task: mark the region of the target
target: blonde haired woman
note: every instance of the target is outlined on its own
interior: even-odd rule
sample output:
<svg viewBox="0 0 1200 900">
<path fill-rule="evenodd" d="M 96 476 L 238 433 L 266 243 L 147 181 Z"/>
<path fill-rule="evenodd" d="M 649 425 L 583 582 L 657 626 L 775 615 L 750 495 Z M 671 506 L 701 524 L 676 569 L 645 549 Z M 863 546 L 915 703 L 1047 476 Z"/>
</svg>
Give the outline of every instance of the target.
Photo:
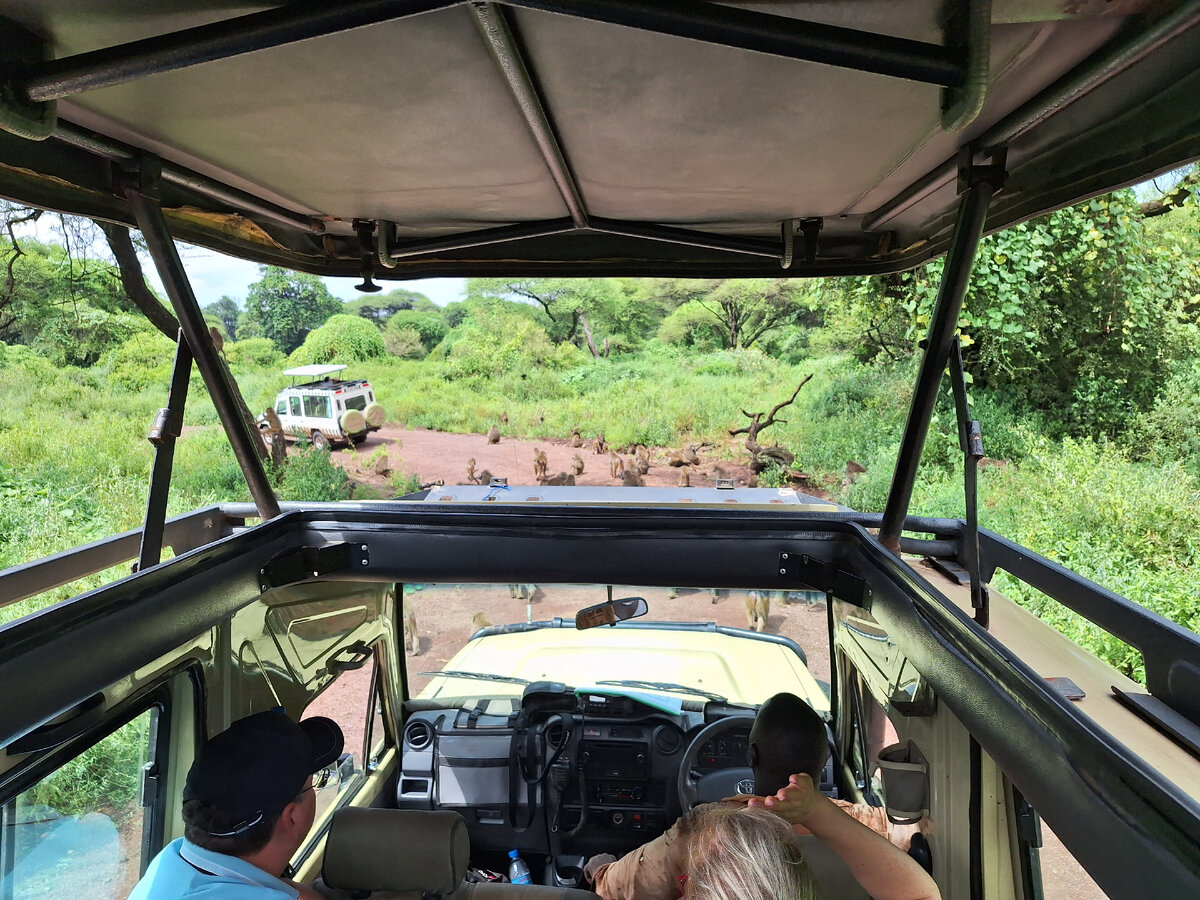
<svg viewBox="0 0 1200 900">
<path fill-rule="evenodd" d="M 718 804 L 699 807 L 685 817 L 679 832 L 686 843 L 687 871 L 678 877 L 680 892 L 686 900 L 813 900 L 817 895 L 808 865 L 796 843 L 792 826 L 800 825 L 835 853 L 864 891 L 876 900 L 941 900 L 936 883 L 914 860 L 885 839 L 841 810 L 813 786 L 810 776 L 793 774 L 788 785 L 772 797 L 752 799 L 747 807 Z"/>
<path fill-rule="evenodd" d="M 793 838 L 793 831 L 784 820 L 768 810 L 713 804 L 699 807 L 684 818 L 679 832 L 687 842 L 687 873 L 680 876 L 680 892 L 689 900 L 708 898 L 712 900 L 811 900 L 816 894 L 809 868 Z"/>
</svg>

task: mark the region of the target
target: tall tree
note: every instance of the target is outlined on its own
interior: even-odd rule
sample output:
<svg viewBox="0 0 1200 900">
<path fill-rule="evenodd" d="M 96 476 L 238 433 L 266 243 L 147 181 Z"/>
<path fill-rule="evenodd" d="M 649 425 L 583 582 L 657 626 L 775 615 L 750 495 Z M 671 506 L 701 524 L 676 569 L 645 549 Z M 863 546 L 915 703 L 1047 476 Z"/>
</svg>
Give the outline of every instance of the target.
<svg viewBox="0 0 1200 900">
<path fill-rule="evenodd" d="M 227 296 L 222 296 L 219 300 L 204 307 L 202 312 L 219 320 L 225 328 L 226 333 L 230 340 L 237 340 L 237 327 L 240 311 L 235 301 Z"/>
<path fill-rule="evenodd" d="M 671 279 L 654 283 L 652 290 L 659 300 L 672 307 L 679 307 L 686 303 L 695 303 L 708 313 L 728 348 L 737 349 L 750 347 L 771 329 L 795 323 L 814 315 L 815 287 L 802 281 L 783 279 L 747 279 L 703 280 Z"/>
<path fill-rule="evenodd" d="M 321 280 L 315 276 L 264 265 L 260 268 L 261 278 L 250 286 L 246 302 L 246 311 L 239 323 L 240 330 L 249 327 L 254 335 L 270 338 L 287 354 L 300 346 L 308 332 L 320 326 L 333 315 L 342 311 L 342 302 L 331 295 Z"/>
</svg>

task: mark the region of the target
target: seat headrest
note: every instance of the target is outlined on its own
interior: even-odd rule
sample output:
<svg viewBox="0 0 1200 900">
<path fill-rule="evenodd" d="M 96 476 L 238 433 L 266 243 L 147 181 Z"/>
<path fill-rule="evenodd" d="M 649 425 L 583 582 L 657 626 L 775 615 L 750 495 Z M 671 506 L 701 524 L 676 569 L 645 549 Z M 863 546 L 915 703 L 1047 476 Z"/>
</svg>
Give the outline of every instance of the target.
<svg viewBox="0 0 1200 900">
<path fill-rule="evenodd" d="M 322 873 L 325 884 L 334 889 L 357 891 L 420 891 L 435 894 L 450 894 L 460 886 L 469 864 L 470 843 L 465 820 L 457 813 L 450 811 L 402 810 L 346 807 L 336 812 L 331 823 L 326 843 Z"/>
</svg>

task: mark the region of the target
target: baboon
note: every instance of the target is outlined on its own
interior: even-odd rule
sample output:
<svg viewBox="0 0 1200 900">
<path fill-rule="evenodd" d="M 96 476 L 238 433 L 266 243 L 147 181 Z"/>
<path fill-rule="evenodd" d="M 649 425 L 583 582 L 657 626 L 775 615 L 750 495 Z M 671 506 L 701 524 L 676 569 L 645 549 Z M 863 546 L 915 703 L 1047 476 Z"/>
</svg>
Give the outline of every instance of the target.
<svg viewBox="0 0 1200 900">
<path fill-rule="evenodd" d="M 603 454 L 609 451 L 608 450 L 603 432 L 599 432 L 597 436 L 594 440 L 594 450 L 596 454 Z"/>
<path fill-rule="evenodd" d="M 622 473 L 622 482 L 623 486 L 644 486 L 644 480 L 634 469 L 624 469 Z"/>
<path fill-rule="evenodd" d="M 477 483 L 483 485 L 489 484 L 493 476 L 488 469 L 483 469 L 479 471 L 477 478 L 478 478 Z"/>
<path fill-rule="evenodd" d="M 264 413 L 268 428 L 266 432 L 269 438 L 271 460 L 276 468 L 282 467 L 286 462 L 286 441 L 281 423 L 274 409 L 268 408 Z"/>
<path fill-rule="evenodd" d="M 865 467 L 852 459 L 846 462 L 845 474 L 841 484 L 845 487 L 855 482 L 859 476 L 867 471 Z"/>
<path fill-rule="evenodd" d="M 710 597 L 713 604 L 717 603 L 719 599 L 718 592 L 716 588 L 710 588 L 709 591 Z M 669 587 L 668 599 L 676 599 L 678 596 L 678 587 Z"/>
<path fill-rule="evenodd" d="M 534 450 L 534 478 L 539 481 L 546 478 L 547 474 L 548 464 L 547 456 L 543 450 L 539 448 Z"/>
<path fill-rule="evenodd" d="M 487 442 L 490 444 L 498 444 L 500 439 L 500 431 L 497 425 L 493 425 L 487 433 Z"/>
<path fill-rule="evenodd" d="M 640 460 L 644 460 L 648 465 L 650 461 L 650 455 L 647 447 L 641 443 L 635 446 L 635 456 Z"/>
<path fill-rule="evenodd" d="M 571 465 L 571 473 L 577 477 L 583 474 L 584 470 L 584 464 L 580 456 L 577 452 L 573 457 Z"/>
<path fill-rule="evenodd" d="M 473 483 L 479 483 L 479 479 L 477 477 L 475 468 L 476 462 L 475 458 L 469 458 L 467 462 L 467 476 L 469 481 Z"/>
<path fill-rule="evenodd" d="M 752 590 L 747 592 L 745 600 L 745 607 L 748 626 L 759 632 L 766 630 L 768 621 L 770 606 L 770 596 L 767 592 Z"/>
<path fill-rule="evenodd" d="M 410 656 L 417 656 L 420 651 L 420 641 L 418 633 L 415 609 L 412 605 L 405 604 L 403 614 L 404 645 L 406 654 Z"/>
<path fill-rule="evenodd" d="M 544 477 L 538 482 L 542 485 L 547 486 L 571 486 L 575 485 L 575 476 L 567 472 L 561 472 L 556 475 L 549 477 Z"/>
<path fill-rule="evenodd" d="M 634 466 L 640 475 L 644 475 L 648 473 L 650 466 L 648 455 L 646 456 L 638 455 L 634 457 Z"/>
<path fill-rule="evenodd" d="M 688 467 L 681 467 L 679 478 L 677 482 L 677 486 L 682 487 L 690 487 L 690 479 Z"/>
<path fill-rule="evenodd" d="M 714 480 L 725 480 L 729 477 L 725 469 L 719 465 L 714 465 L 713 470 L 713 476 Z"/>
<path fill-rule="evenodd" d="M 509 421 L 509 417 L 507 411 L 503 411 L 500 416 L 500 422 L 507 425 Z"/>
<path fill-rule="evenodd" d="M 571 432 L 570 445 L 573 448 L 578 448 L 582 446 L 583 442 L 578 427 L 574 427 Z"/>
<path fill-rule="evenodd" d="M 698 465 L 700 461 L 696 449 L 696 445 L 693 444 L 686 448 L 676 451 L 671 451 L 668 455 L 668 464 L 673 467 L 677 467 L 687 465 Z"/>
<path fill-rule="evenodd" d="M 488 627 L 492 627 L 493 623 L 489 620 L 483 612 L 478 612 L 472 617 L 471 624 L 471 632 L 473 633 Z"/>
<path fill-rule="evenodd" d="M 757 475 L 752 473 L 747 481 L 747 486 L 751 488 L 758 488 L 758 479 Z"/>
<path fill-rule="evenodd" d="M 509 584 L 510 597 L 514 599 L 522 599 L 531 600 L 537 589 L 537 584 Z"/>
<path fill-rule="evenodd" d="M 613 478 L 621 478 L 625 469 L 625 465 L 623 460 L 614 450 L 609 450 L 610 462 L 610 476 Z"/>
<path fill-rule="evenodd" d="M 219 353 L 223 353 L 224 339 L 219 330 L 215 327 L 210 327 L 209 332 L 211 340 L 215 350 Z"/>
</svg>

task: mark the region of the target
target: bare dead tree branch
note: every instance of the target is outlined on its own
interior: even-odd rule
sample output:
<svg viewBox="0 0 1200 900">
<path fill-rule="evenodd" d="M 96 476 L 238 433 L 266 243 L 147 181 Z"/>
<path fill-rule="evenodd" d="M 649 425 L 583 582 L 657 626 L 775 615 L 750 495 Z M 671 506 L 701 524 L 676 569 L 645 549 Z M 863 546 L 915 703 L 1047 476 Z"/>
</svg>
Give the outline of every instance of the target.
<svg viewBox="0 0 1200 900">
<path fill-rule="evenodd" d="M 761 421 L 763 413 L 748 413 L 743 408 L 742 413 L 752 420 L 750 425 L 739 429 L 729 431 L 730 436 L 735 436 L 739 434 L 747 434 L 747 446 L 757 443 L 756 439 L 759 432 L 773 424 L 785 421 L 776 419 L 776 415 L 780 410 L 793 403 L 801 388 L 813 377 L 811 373 L 802 379 L 790 398 L 778 404 L 770 410 L 765 421 Z"/>
<path fill-rule="evenodd" d="M 179 324 L 173 314 L 167 310 L 149 288 L 146 283 L 141 264 L 128 229 L 123 226 L 105 222 L 98 222 L 100 227 L 116 260 L 122 287 L 128 297 L 157 329 L 173 341 L 177 339 Z"/>
</svg>

